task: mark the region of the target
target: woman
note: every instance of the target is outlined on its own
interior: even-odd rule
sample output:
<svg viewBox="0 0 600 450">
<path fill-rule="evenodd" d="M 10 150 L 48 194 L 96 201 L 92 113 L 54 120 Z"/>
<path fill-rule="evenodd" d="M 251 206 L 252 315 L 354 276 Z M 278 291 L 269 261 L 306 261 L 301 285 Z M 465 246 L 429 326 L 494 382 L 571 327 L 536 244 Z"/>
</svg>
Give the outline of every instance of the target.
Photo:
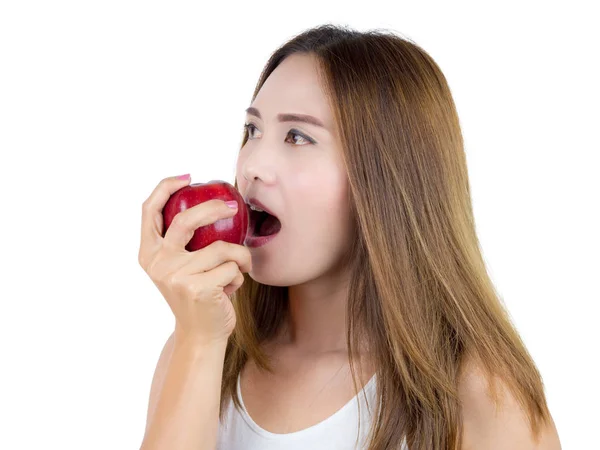
<svg viewBox="0 0 600 450">
<path fill-rule="evenodd" d="M 176 329 L 163 349 L 153 381 L 144 448 L 268 449 L 560 449 L 557 433 L 546 403 L 541 376 L 506 312 L 487 273 L 476 236 L 462 136 L 456 110 L 446 79 L 431 57 L 411 41 L 380 31 L 360 32 L 326 24 L 299 34 L 276 51 L 267 63 L 252 97 L 237 164 L 235 185 L 249 203 L 271 212 L 270 225 L 258 225 L 255 234 L 269 234 L 281 227 L 272 240 L 260 247 L 225 246 L 201 249 L 203 264 L 193 266 L 205 280 L 190 289 L 183 276 L 172 276 L 175 267 L 191 266 L 191 258 L 175 263 L 175 242 L 182 248 L 196 227 L 229 215 L 223 204 L 208 202 L 185 211 L 166 243 L 157 243 L 161 209 L 170 194 L 186 183 L 166 178 L 145 203 L 140 261 L 167 299 L 176 316 Z M 210 299 L 209 290 L 217 302 L 192 311 L 192 298 Z M 150 243 L 150 223 L 158 227 Z"/>
</svg>

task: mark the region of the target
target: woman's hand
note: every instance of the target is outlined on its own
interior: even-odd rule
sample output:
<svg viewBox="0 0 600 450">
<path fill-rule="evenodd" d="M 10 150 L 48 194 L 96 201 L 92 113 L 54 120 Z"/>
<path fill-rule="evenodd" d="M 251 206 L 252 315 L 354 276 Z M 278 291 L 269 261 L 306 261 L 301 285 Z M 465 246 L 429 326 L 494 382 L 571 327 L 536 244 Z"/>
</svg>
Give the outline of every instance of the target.
<svg viewBox="0 0 600 450">
<path fill-rule="evenodd" d="M 184 249 L 198 228 L 235 215 L 238 210 L 229 208 L 223 200 L 210 200 L 190 208 L 176 215 L 163 238 L 163 207 L 172 194 L 187 184 L 190 180 L 180 180 L 176 177 L 169 177 L 162 180 L 143 204 L 142 215 L 141 240 L 138 259 L 141 266 L 153 281 L 169 305 L 176 319 L 176 338 L 209 345 L 216 342 L 226 342 L 235 327 L 236 319 L 234 308 L 228 297 L 244 283 L 243 273 L 251 271 L 251 254 L 246 246 L 217 241 L 197 251 L 189 252 Z"/>
</svg>

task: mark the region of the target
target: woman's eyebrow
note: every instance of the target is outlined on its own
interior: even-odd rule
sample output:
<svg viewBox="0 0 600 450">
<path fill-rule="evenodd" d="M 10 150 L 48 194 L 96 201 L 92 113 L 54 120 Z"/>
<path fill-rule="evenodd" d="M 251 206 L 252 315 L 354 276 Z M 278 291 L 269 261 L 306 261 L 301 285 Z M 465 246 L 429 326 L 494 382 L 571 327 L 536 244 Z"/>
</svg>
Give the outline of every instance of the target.
<svg viewBox="0 0 600 450">
<path fill-rule="evenodd" d="M 323 128 L 327 130 L 327 128 L 322 121 L 311 115 L 297 114 L 285 113 L 287 114 L 278 114 L 277 118 L 279 122 L 301 122 L 309 124 Z M 259 110 L 253 107 L 250 107 L 245 110 L 247 114 L 253 115 L 257 117 L 262 120 L 262 117 Z"/>
</svg>

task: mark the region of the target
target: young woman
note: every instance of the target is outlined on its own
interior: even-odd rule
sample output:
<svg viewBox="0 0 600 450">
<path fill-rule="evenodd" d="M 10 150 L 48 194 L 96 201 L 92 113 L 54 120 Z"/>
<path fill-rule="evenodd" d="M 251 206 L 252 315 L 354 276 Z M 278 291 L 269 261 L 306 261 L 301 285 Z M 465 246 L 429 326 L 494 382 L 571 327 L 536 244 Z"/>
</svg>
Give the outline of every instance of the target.
<svg viewBox="0 0 600 450">
<path fill-rule="evenodd" d="M 271 213 L 257 213 L 256 235 L 274 235 L 263 246 L 241 246 L 219 242 L 191 254 L 183 250 L 196 228 L 236 213 L 220 201 L 207 202 L 180 213 L 162 240 L 161 210 L 170 195 L 190 180 L 164 179 L 144 204 L 139 262 L 158 286 L 176 316 L 176 329 L 163 348 L 154 377 L 143 449 L 372 449 L 522 449 L 555 450 L 561 447 L 546 401 L 541 376 L 504 308 L 486 270 L 477 239 L 459 119 L 446 79 L 432 58 L 413 42 L 381 31 L 360 32 L 325 24 L 296 36 L 272 54 L 258 82 L 248 112 L 234 183 L 249 204 Z"/>
</svg>

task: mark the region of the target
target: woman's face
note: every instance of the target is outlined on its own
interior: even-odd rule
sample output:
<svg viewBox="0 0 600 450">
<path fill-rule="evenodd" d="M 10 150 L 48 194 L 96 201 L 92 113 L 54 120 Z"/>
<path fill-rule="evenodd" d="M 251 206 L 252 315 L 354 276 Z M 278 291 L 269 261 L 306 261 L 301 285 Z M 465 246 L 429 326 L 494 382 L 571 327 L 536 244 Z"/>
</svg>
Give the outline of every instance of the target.
<svg viewBox="0 0 600 450">
<path fill-rule="evenodd" d="M 247 114 L 248 140 L 239 153 L 236 170 L 238 188 L 244 198 L 255 197 L 278 217 L 282 226 L 278 235 L 263 247 L 251 248 L 253 268 L 249 275 L 259 283 L 276 286 L 292 286 L 334 273 L 339 269 L 338 263 L 348 248 L 352 234 L 350 216 L 347 178 L 342 159 L 342 152 L 334 127 L 332 113 L 318 81 L 314 56 L 295 54 L 285 59 L 268 78 L 251 105 L 258 113 Z M 322 123 L 323 127 L 298 121 L 279 121 L 279 114 L 299 114 L 313 116 Z"/>
</svg>

